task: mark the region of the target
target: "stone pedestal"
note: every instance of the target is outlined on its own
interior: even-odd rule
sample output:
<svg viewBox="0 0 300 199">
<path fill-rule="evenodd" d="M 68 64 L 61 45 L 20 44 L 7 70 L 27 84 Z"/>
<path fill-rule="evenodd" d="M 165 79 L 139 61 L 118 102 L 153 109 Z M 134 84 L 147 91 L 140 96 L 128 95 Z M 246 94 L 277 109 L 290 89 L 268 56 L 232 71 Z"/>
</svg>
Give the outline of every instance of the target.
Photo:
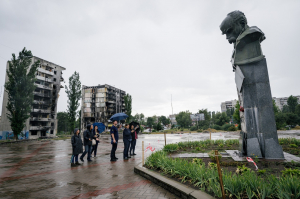
<svg viewBox="0 0 300 199">
<path fill-rule="evenodd" d="M 244 77 L 240 91 L 238 89 L 240 104 L 244 107 L 244 111 L 241 115 L 242 123 L 241 141 L 240 139 L 241 147 L 241 152 L 243 155 L 255 157 L 255 156 L 264 157 L 267 159 L 283 159 L 284 157 L 282 149 L 278 142 L 278 138 L 273 107 L 272 99 L 267 66 L 266 60 L 265 58 L 259 61 L 241 65 L 238 66 L 242 72 Z"/>
</svg>

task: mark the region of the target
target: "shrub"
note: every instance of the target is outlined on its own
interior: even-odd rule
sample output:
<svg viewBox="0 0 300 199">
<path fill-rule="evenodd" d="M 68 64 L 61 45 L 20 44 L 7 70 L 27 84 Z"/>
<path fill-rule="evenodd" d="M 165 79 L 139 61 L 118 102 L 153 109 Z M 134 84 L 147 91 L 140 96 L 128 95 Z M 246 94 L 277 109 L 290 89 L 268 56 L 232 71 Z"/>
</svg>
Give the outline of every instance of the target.
<svg viewBox="0 0 300 199">
<path fill-rule="evenodd" d="M 157 132 L 154 128 L 152 131 L 153 132 Z"/>
<path fill-rule="evenodd" d="M 228 129 L 228 131 L 236 131 L 237 130 L 235 126 L 230 126 Z"/>
<path fill-rule="evenodd" d="M 214 125 L 213 128 L 217 130 L 222 130 L 222 127 L 218 125 Z"/>
<path fill-rule="evenodd" d="M 190 129 L 190 131 L 196 131 L 197 130 L 197 126 L 192 126 Z"/>
<path fill-rule="evenodd" d="M 260 175 L 264 175 L 266 173 L 266 169 L 260 170 L 259 168 L 258 172 Z"/>
<path fill-rule="evenodd" d="M 203 130 L 202 129 L 198 129 L 197 132 L 203 132 Z"/>
<path fill-rule="evenodd" d="M 224 131 L 228 131 L 228 128 L 235 125 L 231 124 L 224 124 L 222 127 L 222 128 Z"/>
</svg>

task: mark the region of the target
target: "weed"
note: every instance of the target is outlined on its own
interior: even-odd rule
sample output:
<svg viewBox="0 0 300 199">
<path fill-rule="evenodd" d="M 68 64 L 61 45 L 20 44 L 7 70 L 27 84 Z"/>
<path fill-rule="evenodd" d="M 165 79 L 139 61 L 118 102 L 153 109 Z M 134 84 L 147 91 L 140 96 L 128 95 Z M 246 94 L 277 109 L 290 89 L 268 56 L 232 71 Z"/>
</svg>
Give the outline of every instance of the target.
<svg viewBox="0 0 300 199">
<path fill-rule="evenodd" d="M 295 144 L 290 144 L 289 146 L 292 148 L 296 148 L 299 147 Z"/>
<path fill-rule="evenodd" d="M 194 158 L 192 162 L 199 165 L 203 165 L 204 163 L 202 159 Z"/>
<path fill-rule="evenodd" d="M 264 175 L 266 173 L 266 169 L 260 170 L 259 168 L 258 173 L 260 175 Z"/>
</svg>

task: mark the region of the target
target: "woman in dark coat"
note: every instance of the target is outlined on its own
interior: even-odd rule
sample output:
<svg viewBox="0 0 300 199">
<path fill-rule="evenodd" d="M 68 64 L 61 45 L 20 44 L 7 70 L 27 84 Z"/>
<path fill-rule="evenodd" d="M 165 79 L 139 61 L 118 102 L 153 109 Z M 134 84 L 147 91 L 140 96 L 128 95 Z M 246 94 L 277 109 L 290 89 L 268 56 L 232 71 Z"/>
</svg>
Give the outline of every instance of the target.
<svg viewBox="0 0 300 199">
<path fill-rule="evenodd" d="M 125 128 L 123 132 L 123 140 L 124 146 L 123 157 L 125 160 L 129 160 L 127 159 L 130 158 L 128 155 L 129 148 L 131 140 L 132 140 L 131 135 L 131 133 L 129 129 L 129 124 L 125 124 Z"/>
<path fill-rule="evenodd" d="M 91 155 L 94 151 L 94 159 L 96 157 L 98 144 L 100 141 L 99 140 L 100 134 L 99 133 L 98 126 L 95 125 L 95 126 L 93 130 L 93 136 L 94 136 L 96 140 L 96 144 L 92 146 L 92 148 Z"/>
<path fill-rule="evenodd" d="M 83 145 L 82 140 L 80 134 L 79 136 L 80 132 L 79 129 L 76 128 L 74 131 L 74 134 L 71 139 L 72 149 L 73 153 L 72 154 L 71 162 L 71 166 L 80 165 L 80 163 L 78 161 L 78 155 L 81 153 L 83 153 Z M 75 162 L 74 164 L 74 160 L 75 158 Z"/>
</svg>

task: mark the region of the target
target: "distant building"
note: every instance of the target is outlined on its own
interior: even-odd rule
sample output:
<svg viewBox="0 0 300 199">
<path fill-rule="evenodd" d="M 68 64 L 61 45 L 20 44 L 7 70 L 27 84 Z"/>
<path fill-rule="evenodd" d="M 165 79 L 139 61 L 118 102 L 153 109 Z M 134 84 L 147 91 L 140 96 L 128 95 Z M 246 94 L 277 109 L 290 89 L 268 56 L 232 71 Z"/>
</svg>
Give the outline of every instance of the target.
<svg viewBox="0 0 300 199">
<path fill-rule="evenodd" d="M 170 119 L 172 125 L 177 125 L 176 116 L 178 114 L 172 114 L 174 115 L 169 115 L 169 119 Z"/>
<path fill-rule="evenodd" d="M 287 104 L 288 97 L 278 97 L 280 98 L 273 97 L 273 100 L 275 100 L 276 106 L 281 110 L 282 110 L 284 105 L 288 105 Z M 297 97 L 299 105 L 300 103 L 300 96 L 295 96 L 293 97 Z"/>
<path fill-rule="evenodd" d="M 27 138 L 31 139 L 35 138 L 44 137 L 52 137 L 56 136 L 57 130 L 57 103 L 59 95 L 60 89 L 64 87 L 60 84 L 64 80 L 62 76 L 62 72 L 65 68 L 56 64 L 50 62 L 34 56 L 31 63 L 32 64 L 36 61 L 40 61 L 40 64 L 37 70 L 36 77 L 36 83 L 35 81 L 36 88 L 34 92 L 34 100 L 31 109 L 30 116 L 25 123 L 26 125 L 21 135 L 20 139 Z M 3 96 L 2 113 L 2 117 L 0 125 L 0 136 L 3 139 L 13 136 L 11 128 L 10 123 L 6 115 L 7 115 L 8 111 L 6 107 L 8 100 L 8 95 L 5 91 Z M 6 76 L 5 82 L 9 81 L 7 75 Z M 8 62 L 6 67 L 8 70 Z"/>
<path fill-rule="evenodd" d="M 226 112 L 227 109 L 235 108 L 235 106 L 237 102 L 236 98 L 235 100 L 227 101 L 221 103 L 221 112 Z"/>
<path fill-rule="evenodd" d="M 125 112 L 125 105 L 124 101 L 125 91 L 121 90 L 109 85 L 105 84 L 106 85 L 90 86 L 82 86 L 82 92 L 81 115 L 81 129 L 85 129 L 88 123 L 100 122 L 108 126 L 108 121 L 113 114 Z"/>
<path fill-rule="evenodd" d="M 190 115 L 192 122 L 193 126 L 194 125 L 199 121 L 201 121 L 205 120 L 205 118 L 204 113 L 195 113 L 197 114 L 192 114 Z"/>
</svg>

